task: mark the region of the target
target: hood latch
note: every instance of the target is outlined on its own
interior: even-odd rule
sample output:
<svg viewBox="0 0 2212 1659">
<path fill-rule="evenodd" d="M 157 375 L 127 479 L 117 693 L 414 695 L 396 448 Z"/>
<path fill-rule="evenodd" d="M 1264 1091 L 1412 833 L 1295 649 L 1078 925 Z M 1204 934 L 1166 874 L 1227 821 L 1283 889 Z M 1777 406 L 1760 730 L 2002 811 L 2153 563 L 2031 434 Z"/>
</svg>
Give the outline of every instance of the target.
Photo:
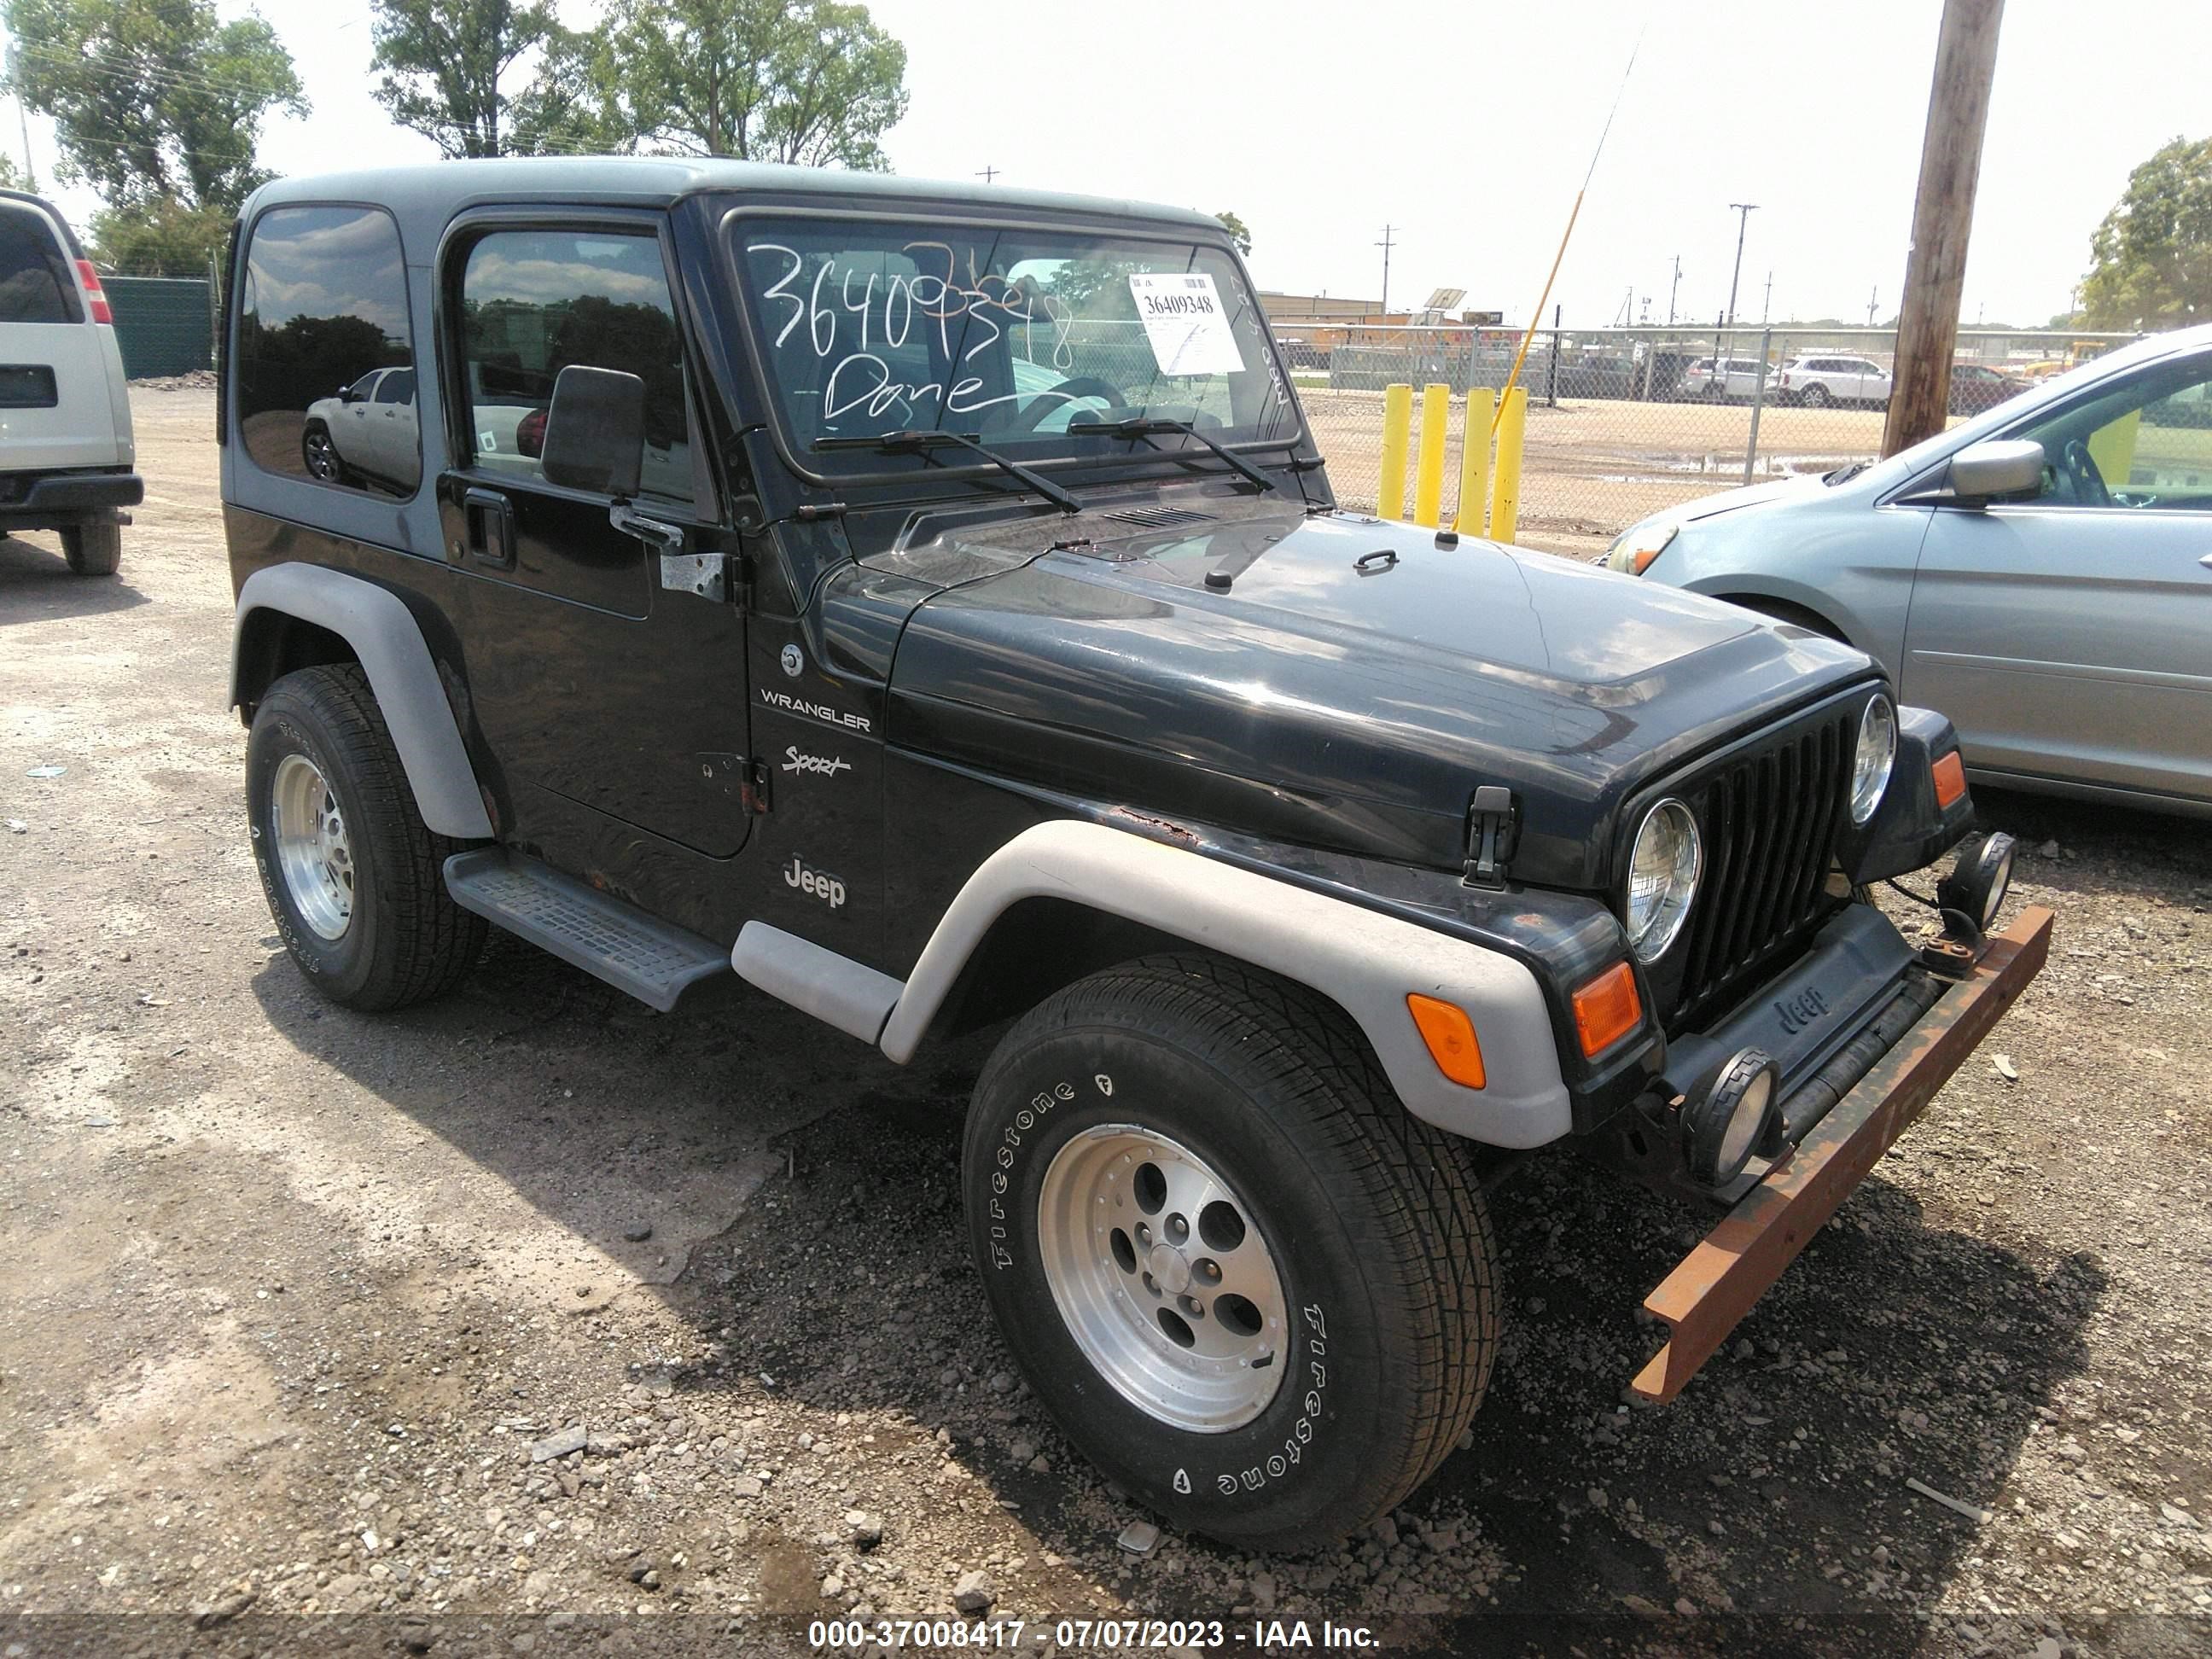
<svg viewBox="0 0 2212 1659">
<path fill-rule="evenodd" d="M 1511 792 L 1504 786 L 1480 786 L 1474 790 L 1469 811 L 1464 878 L 1467 884 L 1500 889 L 1505 884 L 1506 867 L 1516 848 L 1518 827 L 1517 808 Z"/>
</svg>

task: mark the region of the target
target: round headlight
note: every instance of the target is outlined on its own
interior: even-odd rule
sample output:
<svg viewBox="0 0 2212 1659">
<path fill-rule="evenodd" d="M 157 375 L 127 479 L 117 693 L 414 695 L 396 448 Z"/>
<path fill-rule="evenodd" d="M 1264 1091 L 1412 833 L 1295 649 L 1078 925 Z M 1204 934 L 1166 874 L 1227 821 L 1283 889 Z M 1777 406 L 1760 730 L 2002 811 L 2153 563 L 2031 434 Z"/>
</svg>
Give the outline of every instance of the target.
<svg viewBox="0 0 2212 1659">
<path fill-rule="evenodd" d="M 1851 779 L 1850 814 L 1854 824 L 1863 824 L 1870 818 L 1882 798 L 1893 769 L 1897 743 L 1897 723 L 1893 708 L 1887 696 L 1877 694 L 1866 706 L 1860 726 Z"/>
<path fill-rule="evenodd" d="M 1701 869 L 1701 846 L 1695 819 L 1682 801 L 1670 799 L 1659 801 L 1647 812 L 1635 840 L 1630 864 L 1625 918 L 1632 949 L 1638 959 L 1649 963 L 1662 955 L 1678 935 L 1694 896 Z"/>
</svg>

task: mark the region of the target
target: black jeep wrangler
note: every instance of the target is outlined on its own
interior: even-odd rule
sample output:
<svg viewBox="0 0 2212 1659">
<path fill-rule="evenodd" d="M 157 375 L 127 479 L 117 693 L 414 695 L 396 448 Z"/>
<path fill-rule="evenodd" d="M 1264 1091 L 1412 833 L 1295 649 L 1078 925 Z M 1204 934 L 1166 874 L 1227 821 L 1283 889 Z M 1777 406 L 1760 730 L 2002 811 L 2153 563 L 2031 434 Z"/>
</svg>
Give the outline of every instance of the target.
<svg viewBox="0 0 2212 1659">
<path fill-rule="evenodd" d="M 968 1114 L 964 1172 L 975 1262 L 1008 1346 L 1073 1440 L 1173 1522 L 1262 1549 L 1339 1537 L 1404 1499 L 1468 1429 L 1493 1364 L 1501 1297 L 1483 1183 L 1522 1151 L 1573 1141 L 1638 1178 L 1712 1200 L 1717 1226 L 1646 1304 L 1672 1330 L 1634 1386 L 1671 1398 L 2033 975 L 2048 945 L 2043 911 L 1991 938 L 2011 850 L 1973 818 L 1951 725 L 1894 702 L 1869 659 L 1799 629 L 1569 562 L 1340 511 L 1244 269 L 1216 221 L 1135 204 L 719 161 L 474 161 L 268 185 L 246 204 L 230 266 L 220 422 L 252 846 L 274 915 L 299 966 L 337 1003 L 388 1010 L 453 988 L 496 923 L 665 1012 L 709 976 L 738 976 L 902 1062 L 947 1034 L 1006 1023 Z M 1942 936 L 1908 945 L 1864 890 L 1944 857 Z"/>
</svg>

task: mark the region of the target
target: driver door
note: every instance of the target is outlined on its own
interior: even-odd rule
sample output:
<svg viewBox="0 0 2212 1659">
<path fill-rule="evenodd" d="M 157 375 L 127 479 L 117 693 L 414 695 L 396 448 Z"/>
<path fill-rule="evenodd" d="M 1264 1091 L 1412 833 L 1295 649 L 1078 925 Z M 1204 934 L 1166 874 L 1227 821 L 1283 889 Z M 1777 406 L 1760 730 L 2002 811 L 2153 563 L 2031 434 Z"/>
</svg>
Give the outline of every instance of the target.
<svg viewBox="0 0 2212 1659">
<path fill-rule="evenodd" d="M 2154 364 L 2084 395 L 2002 435 L 2041 442 L 2047 456 L 2043 486 L 2034 501 L 1935 511 L 1923 548 L 1908 624 L 1902 689 L 1908 700 L 1942 710 L 1958 726 L 1972 766 L 2200 799 L 2212 793 L 2212 351 Z"/>
</svg>

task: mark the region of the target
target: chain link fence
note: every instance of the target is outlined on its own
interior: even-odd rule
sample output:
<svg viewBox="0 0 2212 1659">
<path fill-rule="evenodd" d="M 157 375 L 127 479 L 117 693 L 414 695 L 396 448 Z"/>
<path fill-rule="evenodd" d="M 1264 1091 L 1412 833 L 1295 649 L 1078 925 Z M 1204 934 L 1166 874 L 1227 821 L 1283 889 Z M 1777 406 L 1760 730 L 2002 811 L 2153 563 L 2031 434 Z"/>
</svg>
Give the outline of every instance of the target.
<svg viewBox="0 0 2212 1659">
<path fill-rule="evenodd" d="M 1518 379 L 1529 395 L 1517 541 L 1524 545 L 1589 558 L 1635 521 L 1668 506 L 1751 483 L 1879 458 L 1895 348 L 1893 330 L 1740 328 L 1731 331 L 1646 328 L 1538 331 Z M 1454 514 L 1466 388 L 1504 386 L 1521 339 L 1517 330 L 1293 323 L 1274 325 L 1340 501 L 1372 511 L 1380 479 L 1384 387 L 1405 382 L 1416 390 L 1412 455 L 1419 454 L 1420 387 L 1440 381 L 1452 390 L 1444 469 L 1446 524 Z M 1954 423 L 2019 393 L 2043 376 L 2100 354 L 2133 335 L 2010 331 L 1961 331 L 1950 393 Z"/>
</svg>

